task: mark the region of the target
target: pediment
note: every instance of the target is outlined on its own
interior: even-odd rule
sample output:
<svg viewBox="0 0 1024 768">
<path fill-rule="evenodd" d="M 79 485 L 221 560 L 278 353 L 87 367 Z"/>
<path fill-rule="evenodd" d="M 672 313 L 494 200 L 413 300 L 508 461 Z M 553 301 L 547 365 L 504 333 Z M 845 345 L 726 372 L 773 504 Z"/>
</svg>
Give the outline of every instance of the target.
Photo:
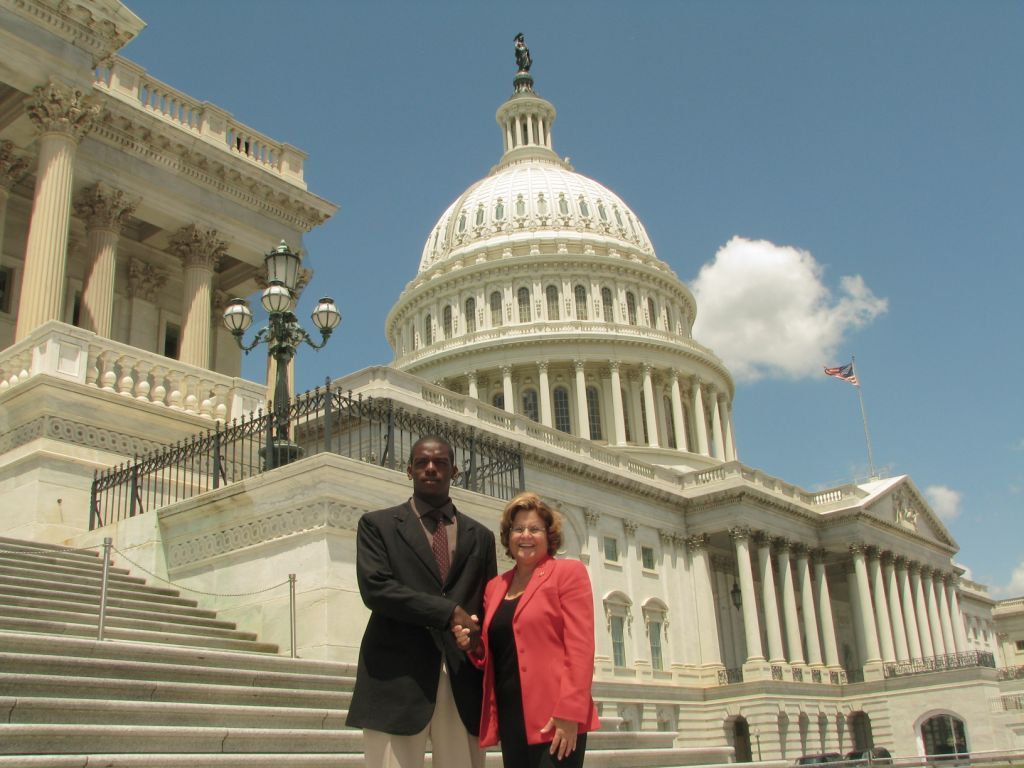
<svg viewBox="0 0 1024 768">
<path fill-rule="evenodd" d="M 896 479 L 883 489 L 874 489 L 878 495 L 865 503 L 864 509 L 870 515 L 888 524 L 941 545 L 956 547 L 957 543 L 907 475 Z"/>
</svg>

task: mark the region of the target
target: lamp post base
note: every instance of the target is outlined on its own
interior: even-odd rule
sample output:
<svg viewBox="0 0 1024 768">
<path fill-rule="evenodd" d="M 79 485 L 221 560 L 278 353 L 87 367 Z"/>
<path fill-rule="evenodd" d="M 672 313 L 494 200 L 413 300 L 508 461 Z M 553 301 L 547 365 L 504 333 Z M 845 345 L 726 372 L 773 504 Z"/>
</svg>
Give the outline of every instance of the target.
<svg viewBox="0 0 1024 768">
<path fill-rule="evenodd" d="M 260 456 L 264 461 L 264 466 L 268 469 L 282 466 L 303 457 L 304 450 L 297 444 L 288 440 L 274 439 L 270 448 L 270 457 L 267 456 L 267 447 L 261 448 L 259 452 Z"/>
</svg>

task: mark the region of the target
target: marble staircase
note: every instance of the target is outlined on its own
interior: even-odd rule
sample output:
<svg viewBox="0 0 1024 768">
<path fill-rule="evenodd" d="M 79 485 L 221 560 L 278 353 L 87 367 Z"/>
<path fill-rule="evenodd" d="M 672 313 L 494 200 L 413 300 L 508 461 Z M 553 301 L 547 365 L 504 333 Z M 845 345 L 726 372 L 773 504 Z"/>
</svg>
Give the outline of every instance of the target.
<svg viewBox="0 0 1024 768">
<path fill-rule="evenodd" d="M 67 551 L 39 544 L 0 538 L 0 768 L 180 768 L 321 768 L 363 765 L 361 732 L 344 726 L 355 670 L 346 663 L 280 657 L 278 649 L 222 621 L 171 589 L 149 585 L 120 568 L 111 568 L 104 641 L 96 640 L 102 561 L 97 552 Z M 653 768 L 689 764 L 685 750 L 673 749 L 674 733 L 617 731 L 611 719 L 602 731 L 591 734 L 586 764 L 592 768 Z M 490 753 L 487 768 L 501 765 L 498 753 Z"/>
</svg>

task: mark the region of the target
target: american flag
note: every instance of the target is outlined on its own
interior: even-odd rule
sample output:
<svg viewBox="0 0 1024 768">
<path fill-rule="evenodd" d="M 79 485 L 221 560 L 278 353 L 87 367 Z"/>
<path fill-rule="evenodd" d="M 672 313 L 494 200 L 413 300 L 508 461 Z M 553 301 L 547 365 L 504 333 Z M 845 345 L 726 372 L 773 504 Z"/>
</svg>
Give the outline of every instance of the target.
<svg viewBox="0 0 1024 768">
<path fill-rule="evenodd" d="M 859 386 L 859 382 L 854 370 L 854 364 L 852 362 L 846 365 L 838 367 L 824 367 L 824 371 L 825 375 L 834 377 L 848 382 L 855 386 Z"/>
</svg>

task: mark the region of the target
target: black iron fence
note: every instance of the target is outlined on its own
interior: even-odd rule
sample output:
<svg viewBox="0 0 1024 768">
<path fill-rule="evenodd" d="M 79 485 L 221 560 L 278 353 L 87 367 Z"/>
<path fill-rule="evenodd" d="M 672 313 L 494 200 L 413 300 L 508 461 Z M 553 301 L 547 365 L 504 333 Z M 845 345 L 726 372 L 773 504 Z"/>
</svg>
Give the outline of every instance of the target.
<svg viewBox="0 0 1024 768">
<path fill-rule="evenodd" d="M 983 667 L 996 668 L 994 656 L 991 652 L 977 651 L 966 652 L 914 659 L 884 665 L 884 676 L 887 678 L 965 668 Z"/>
<path fill-rule="evenodd" d="M 320 453 L 333 453 L 392 469 L 404 470 L 412 445 L 423 435 L 440 435 L 453 446 L 460 473 L 453 485 L 506 500 L 525 487 L 522 451 L 513 443 L 496 439 L 468 427 L 407 410 L 389 398 L 363 398 L 327 386 L 297 396 L 283 412 L 259 411 L 179 442 L 151 454 L 96 473 L 91 489 L 90 530 L 150 511 L 255 476 L 287 461 Z M 275 435 L 277 424 L 286 418 L 290 440 L 285 447 Z"/>
</svg>

